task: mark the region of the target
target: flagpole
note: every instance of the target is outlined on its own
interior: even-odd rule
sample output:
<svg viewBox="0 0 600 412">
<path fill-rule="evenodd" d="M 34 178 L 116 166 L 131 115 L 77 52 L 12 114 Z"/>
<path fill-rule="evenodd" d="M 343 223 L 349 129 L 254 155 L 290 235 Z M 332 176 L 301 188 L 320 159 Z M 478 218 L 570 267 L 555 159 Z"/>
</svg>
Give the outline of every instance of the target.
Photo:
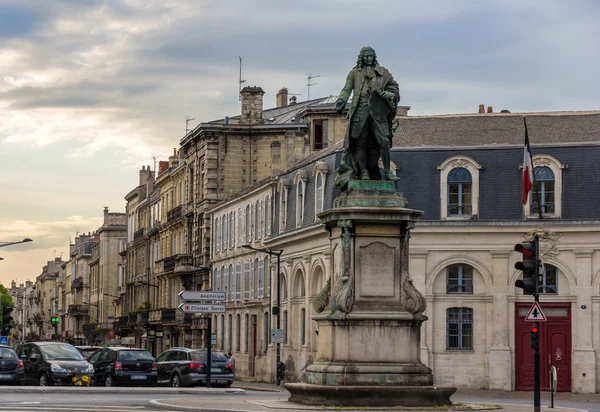
<svg viewBox="0 0 600 412">
<path fill-rule="evenodd" d="M 533 183 L 533 185 L 536 194 L 538 209 L 539 217 L 540 221 L 543 217 L 541 209 L 541 198 L 537 184 L 535 174 L 535 169 L 533 165 L 533 160 L 531 155 Z M 531 145 L 529 141 L 527 125 L 525 116 L 523 116 L 524 125 L 525 129 L 525 133 L 527 145 L 531 148 Z"/>
</svg>

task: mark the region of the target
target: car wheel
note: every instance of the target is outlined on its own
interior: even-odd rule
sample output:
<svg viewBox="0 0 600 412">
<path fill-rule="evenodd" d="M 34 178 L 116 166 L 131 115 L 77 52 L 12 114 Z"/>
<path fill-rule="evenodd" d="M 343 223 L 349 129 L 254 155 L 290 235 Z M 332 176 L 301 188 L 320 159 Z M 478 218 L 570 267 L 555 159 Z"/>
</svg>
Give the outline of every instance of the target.
<svg viewBox="0 0 600 412">
<path fill-rule="evenodd" d="M 39 386 L 47 386 L 49 385 L 48 376 L 45 374 L 41 374 L 39 378 L 38 385 Z"/>
<path fill-rule="evenodd" d="M 225 387 L 231 387 L 231 386 L 233 382 L 229 381 L 225 384 Z"/>
<path fill-rule="evenodd" d="M 171 386 L 174 387 L 180 387 L 181 385 L 181 380 L 180 376 L 176 373 L 172 375 L 171 382 Z"/>
<path fill-rule="evenodd" d="M 111 375 L 107 375 L 105 378 L 105 379 L 104 383 L 106 387 L 111 387 L 115 386 L 114 383 L 114 381 Z"/>
</svg>

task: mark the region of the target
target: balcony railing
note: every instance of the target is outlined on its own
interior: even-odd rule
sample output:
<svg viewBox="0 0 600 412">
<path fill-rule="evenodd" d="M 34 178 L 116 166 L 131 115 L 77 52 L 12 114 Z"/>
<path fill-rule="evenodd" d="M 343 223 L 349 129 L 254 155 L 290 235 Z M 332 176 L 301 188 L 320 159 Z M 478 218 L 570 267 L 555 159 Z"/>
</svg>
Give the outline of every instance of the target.
<svg viewBox="0 0 600 412">
<path fill-rule="evenodd" d="M 127 250 L 127 241 L 123 239 L 119 240 L 119 254 L 122 255 L 126 254 Z"/>
<path fill-rule="evenodd" d="M 175 260 L 176 256 L 175 255 L 167 257 L 163 261 L 163 268 L 164 272 L 170 272 L 174 270 L 176 262 Z"/>
<path fill-rule="evenodd" d="M 151 236 L 158 233 L 160 229 L 160 223 L 162 223 L 158 220 L 152 223 L 150 228 L 148 232 L 148 236 Z"/>
<path fill-rule="evenodd" d="M 78 289 L 83 287 L 84 282 L 82 277 L 78 277 L 80 278 L 75 278 L 72 282 L 72 288 L 74 289 Z"/>
<path fill-rule="evenodd" d="M 183 217 L 183 212 L 182 214 L 183 209 L 183 205 L 180 205 L 167 212 L 167 223 L 172 223 L 177 221 Z"/>
<path fill-rule="evenodd" d="M 176 313 L 177 309 L 169 308 L 167 309 L 163 309 L 161 313 L 161 321 L 164 322 L 176 322 Z"/>
<path fill-rule="evenodd" d="M 138 313 L 137 316 L 137 324 L 147 324 L 149 321 L 149 312 L 148 310 L 144 310 L 144 311 Z"/>
<path fill-rule="evenodd" d="M 128 316 L 128 322 L 127 322 L 129 325 L 138 323 L 137 322 L 137 313 L 130 313 Z"/>
</svg>

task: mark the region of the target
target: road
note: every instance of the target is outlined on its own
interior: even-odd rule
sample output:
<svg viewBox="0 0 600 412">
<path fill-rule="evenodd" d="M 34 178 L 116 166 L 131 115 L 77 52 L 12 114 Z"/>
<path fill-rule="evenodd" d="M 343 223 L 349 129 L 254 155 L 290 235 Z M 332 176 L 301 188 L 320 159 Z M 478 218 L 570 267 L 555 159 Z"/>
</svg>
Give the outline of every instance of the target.
<svg viewBox="0 0 600 412">
<path fill-rule="evenodd" d="M 0 392 L 0 411 L 36 412 L 47 411 L 92 412 L 141 412 L 158 410 L 149 406 L 149 401 L 153 399 L 185 398 L 187 397 L 196 398 L 200 396 L 209 400 L 218 400 L 226 408 L 228 399 L 263 400 L 287 399 L 289 395 L 288 391 L 276 392 L 253 391 L 248 390 L 243 394 L 201 394 L 165 393 L 164 389 L 156 392 L 152 391 L 125 393 L 78 393 L 75 387 L 71 393 L 35 392 L 36 388 L 32 388 L 32 391 L 14 392 L 4 390 Z M 517 392 L 473 391 L 462 390 L 452 397 L 452 401 L 480 402 L 484 403 L 532 405 L 532 397 L 529 393 Z M 594 394 L 588 396 L 573 394 L 558 394 L 555 402 L 556 406 L 573 408 L 591 412 L 600 412 L 600 403 L 598 399 L 600 395 Z M 542 406 L 550 406 L 547 394 L 542 395 Z M 506 405 L 504 410 L 511 410 Z"/>
<path fill-rule="evenodd" d="M 148 406 L 148 402 L 152 399 L 162 399 L 192 397 L 198 397 L 199 394 L 189 395 L 179 393 L 175 394 L 167 394 L 162 391 L 154 395 L 147 393 L 111 393 L 102 393 L 94 394 L 77 392 L 75 387 L 73 393 L 40 393 L 22 392 L 14 393 L 4 392 L 0 393 L 0 412 L 6 410 L 23 412 L 58 411 L 81 412 L 121 412 L 152 411 L 157 410 Z M 285 398 L 290 395 L 286 392 L 269 392 L 247 391 L 242 395 L 229 394 L 217 395 L 203 395 L 207 398 L 223 400 L 225 404 L 228 397 L 238 397 L 242 396 L 246 399 L 272 399 Z"/>
</svg>

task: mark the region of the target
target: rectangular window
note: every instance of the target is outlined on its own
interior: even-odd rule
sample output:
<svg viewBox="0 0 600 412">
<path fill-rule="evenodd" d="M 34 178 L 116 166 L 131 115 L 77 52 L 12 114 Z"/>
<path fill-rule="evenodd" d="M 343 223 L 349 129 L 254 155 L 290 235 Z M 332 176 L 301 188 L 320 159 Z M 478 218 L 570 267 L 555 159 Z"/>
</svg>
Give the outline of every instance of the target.
<svg viewBox="0 0 600 412">
<path fill-rule="evenodd" d="M 301 345 L 305 345 L 306 343 L 306 311 L 303 307 L 301 310 L 301 337 L 300 335 L 301 341 Z"/>
<path fill-rule="evenodd" d="M 243 228 L 242 211 L 240 207 L 237 212 L 238 216 L 238 245 L 240 245 L 240 247 L 243 243 Z"/>
<path fill-rule="evenodd" d="M 245 314 L 245 352 L 247 353 L 249 350 L 249 337 L 250 333 L 249 322 L 249 314 Z"/>
<path fill-rule="evenodd" d="M 220 341 L 220 350 L 223 351 L 224 351 L 225 347 L 225 316 L 223 315 L 222 314 L 220 319 L 221 321 L 221 326 L 220 330 L 221 334 Z"/>
<path fill-rule="evenodd" d="M 471 183 L 450 183 L 448 186 L 448 194 L 449 198 L 448 203 L 448 215 L 472 215 L 472 203 L 471 194 L 472 192 Z"/>
<path fill-rule="evenodd" d="M 213 286 L 213 290 L 217 291 L 221 291 L 221 270 L 219 267 L 215 272 L 215 276 Z"/>
<path fill-rule="evenodd" d="M 470 308 L 455 308 L 448 308 L 446 312 L 447 314 L 447 350 L 473 350 L 473 310 Z"/>
<path fill-rule="evenodd" d="M 221 290 L 225 292 L 226 300 L 227 301 L 231 300 L 231 298 L 229 294 L 229 267 L 225 267 L 224 272 L 222 276 L 222 283 Z"/>
<path fill-rule="evenodd" d="M 269 318 L 269 312 L 265 312 L 264 315 L 264 353 L 268 353 L 268 346 L 270 342 Z"/>
<path fill-rule="evenodd" d="M 236 351 L 239 352 L 241 351 L 241 315 L 237 313 L 236 318 L 237 329 L 236 332 Z"/>
<path fill-rule="evenodd" d="M 267 297 L 271 297 L 271 282 L 270 261 L 270 257 L 265 257 L 264 260 L 264 272 L 266 277 L 267 285 Z"/>
<path fill-rule="evenodd" d="M 267 197 L 266 216 L 266 235 L 269 236 L 271 235 L 272 218 L 271 197 Z"/>
<path fill-rule="evenodd" d="M 251 262 L 250 285 L 250 299 L 254 299 L 256 297 L 255 290 L 256 285 L 255 278 L 257 275 L 257 265 L 255 264 L 256 260 L 252 261 Z"/>
<path fill-rule="evenodd" d="M 236 263 L 236 272 L 235 277 L 236 283 L 235 296 L 235 300 L 240 302 L 241 298 L 241 294 L 242 284 L 241 280 L 242 276 L 242 265 L 238 263 L 237 265 Z"/>
<path fill-rule="evenodd" d="M 225 250 L 229 248 L 229 220 L 226 214 L 222 216 L 223 226 L 223 242 L 222 249 Z"/>
<path fill-rule="evenodd" d="M 447 276 L 447 294 L 473 294 L 473 267 L 466 265 L 451 265 L 446 268 Z"/>
<path fill-rule="evenodd" d="M 314 150 L 320 150 L 328 147 L 328 120 L 313 120 L 314 128 L 314 142 L 313 146 Z"/>
<path fill-rule="evenodd" d="M 229 226 L 230 230 L 230 237 L 229 235 L 230 241 L 230 248 L 234 248 L 235 246 L 235 213 L 233 210 L 231 213 L 230 211 L 230 216 L 229 220 L 230 220 Z"/>
<path fill-rule="evenodd" d="M 544 271 L 541 277 L 541 281 L 539 287 L 539 294 L 558 294 L 557 287 L 557 269 L 555 266 L 548 264 L 544 264 Z"/>
</svg>

